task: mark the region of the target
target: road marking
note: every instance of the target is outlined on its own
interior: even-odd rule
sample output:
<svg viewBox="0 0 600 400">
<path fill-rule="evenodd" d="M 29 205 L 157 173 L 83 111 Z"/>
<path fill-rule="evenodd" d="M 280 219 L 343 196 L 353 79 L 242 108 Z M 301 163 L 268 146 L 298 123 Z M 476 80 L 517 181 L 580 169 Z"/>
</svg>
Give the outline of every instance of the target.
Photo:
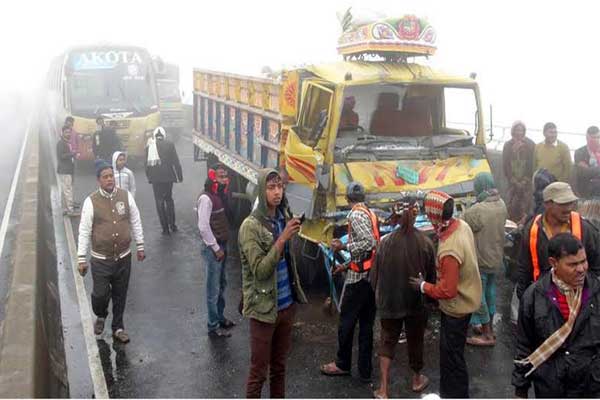
<svg viewBox="0 0 600 400">
<path fill-rule="evenodd" d="M 21 148 L 19 157 L 13 178 L 8 198 L 5 207 L 1 225 L 0 226 L 0 257 L 2 254 L 9 221 L 12 213 L 12 209 L 21 168 L 25 149 L 28 140 L 32 117 L 30 113 L 25 134 Z"/>
<path fill-rule="evenodd" d="M 91 314 L 83 278 L 79 273 L 77 268 L 78 264 L 73 229 L 69 217 L 64 216 L 64 223 L 72 269 L 76 288 L 77 297 L 79 305 L 81 321 L 88 354 L 88 361 L 94 389 L 95 398 L 108 399 L 109 396 L 98 348 L 93 330 L 93 326 Z"/>
</svg>

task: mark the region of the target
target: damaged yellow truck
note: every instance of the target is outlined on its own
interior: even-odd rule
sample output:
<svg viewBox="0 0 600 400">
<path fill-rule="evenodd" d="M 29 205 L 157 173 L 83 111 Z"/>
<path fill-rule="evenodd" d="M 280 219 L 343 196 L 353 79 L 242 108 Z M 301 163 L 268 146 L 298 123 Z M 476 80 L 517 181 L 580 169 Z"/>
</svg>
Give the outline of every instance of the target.
<svg viewBox="0 0 600 400">
<path fill-rule="evenodd" d="M 342 224 L 348 208 L 345 196 L 348 183 L 355 180 L 365 186 L 368 205 L 384 211 L 404 193 L 440 189 L 455 196 L 458 210 L 469 206 L 473 199 L 473 180 L 476 174 L 490 171 L 484 144 L 484 129 L 477 81 L 467 77 L 449 75 L 407 60 L 435 52 L 435 31 L 424 21 L 412 16 L 376 22 L 345 30 L 337 48 L 345 60 L 328 64 L 303 67 L 282 72 L 280 79 L 267 79 L 194 69 L 194 121 L 193 140 L 196 156 L 207 153 L 211 162 L 219 160 L 231 169 L 233 191 L 252 193 L 258 170 L 265 167 L 285 168 L 289 176 L 286 194 L 294 215 L 306 214 L 300 235 L 311 242 L 330 242 L 337 226 Z M 238 211 L 243 213 L 243 207 L 238 204 Z"/>
</svg>

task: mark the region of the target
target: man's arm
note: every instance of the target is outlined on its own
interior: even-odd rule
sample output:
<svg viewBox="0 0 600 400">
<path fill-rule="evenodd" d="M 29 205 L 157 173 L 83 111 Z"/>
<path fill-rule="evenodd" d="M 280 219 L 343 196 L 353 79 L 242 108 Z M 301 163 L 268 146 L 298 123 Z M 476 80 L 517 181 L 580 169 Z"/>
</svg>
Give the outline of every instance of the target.
<svg viewBox="0 0 600 400">
<path fill-rule="evenodd" d="M 201 195 L 198 202 L 197 214 L 198 216 L 198 228 L 202 239 L 206 246 L 210 247 L 214 253 L 218 252 L 220 248 L 210 226 L 210 218 L 212 211 L 212 202 L 209 197 L 205 195 Z"/>
<path fill-rule="evenodd" d="M 563 143 L 562 146 L 562 150 L 563 170 L 566 178 L 566 182 L 568 182 L 570 177 L 572 167 L 573 163 L 571 157 L 570 151 L 567 145 Z"/>
<path fill-rule="evenodd" d="M 172 142 L 171 144 L 172 152 L 172 159 L 176 174 L 178 183 L 179 182 L 183 182 L 183 176 L 182 169 L 175 146 Z"/>
<path fill-rule="evenodd" d="M 89 251 L 92 232 L 93 220 L 94 211 L 92 202 L 89 197 L 84 200 L 81 212 L 79 228 L 78 239 L 78 249 L 77 254 L 79 263 L 85 263 L 87 255 Z"/>
<path fill-rule="evenodd" d="M 518 277 L 516 289 L 518 298 L 520 299 L 527 288 L 533 281 L 533 269 L 529 245 L 531 227 L 524 227 L 520 245 L 520 252 L 518 258 Z M 534 219 L 531 223 L 535 223 Z"/>
<path fill-rule="evenodd" d="M 512 171 L 511 167 L 512 157 L 512 151 L 509 141 L 504 144 L 502 155 L 503 161 L 503 171 L 506 178 L 509 183 L 511 183 L 512 177 Z"/>
<path fill-rule="evenodd" d="M 586 252 L 590 273 L 600 278 L 600 255 L 598 247 L 598 243 L 600 243 L 600 233 L 596 227 L 591 223 L 589 221 L 582 218 L 582 228 L 583 240 Z"/>
<path fill-rule="evenodd" d="M 463 217 L 464 221 L 468 224 L 474 234 L 475 233 L 481 231 L 484 227 L 482 222 L 481 217 L 478 211 L 478 207 L 474 206 L 465 211 Z"/>
<path fill-rule="evenodd" d="M 274 245 L 267 251 L 263 250 L 259 242 L 259 234 L 255 226 L 246 222 L 242 224 L 239 233 L 239 244 L 240 250 L 245 256 L 248 262 L 251 271 L 257 280 L 265 280 L 270 278 L 275 271 L 275 269 L 283 253 Z"/>
<path fill-rule="evenodd" d="M 435 299 L 450 299 L 456 297 L 457 293 L 459 276 L 460 262 L 454 255 L 441 256 L 440 267 L 440 276 L 436 284 L 425 282 L 422 285 L 422 292 L 428 296 Z"/>
<path fill-rule="evenodd" d="M 140 214 L 137 205 L 133 196 L 128 191 L 128 198 L 130 213 L 130 224 L 132 229 L 134 240 L 136 241 L 136 245 L 137 251 L 144 251 L 144 240 L 142 223 Z"/>
<path fill-rule="evenodd" d="M 130 169 L 128 173 L 129 174 L 130 182 L 130 192 L 135 199 L 136 189 L 136 183 L 134 174 Z"/>
</svg>

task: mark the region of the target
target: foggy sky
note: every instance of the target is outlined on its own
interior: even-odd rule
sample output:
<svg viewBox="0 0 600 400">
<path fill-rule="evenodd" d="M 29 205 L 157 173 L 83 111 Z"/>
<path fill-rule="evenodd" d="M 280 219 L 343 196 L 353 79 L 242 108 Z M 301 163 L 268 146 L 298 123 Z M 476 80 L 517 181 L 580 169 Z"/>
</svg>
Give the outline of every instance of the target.
<svg viewBox="0 0 600 400">
<path fill-rule="evenodd" d="M 340 29 L 334 12 L 352 6 L 384 11 L 391 15 L 415 14 L 428 18 L 438 33 L 438 52 L 428 63 L 449 72 L 467 75 L 477 71 L 488 124 L 488 103 L 494 105 L 494 122 L 507 124 L 516 119 L 523 119 L 530 128 L 540 128 L 547 119 L 556 122 L 560 131 L 584 132 L 588 125 L 600 123 L 596 94 L 600 88 L 597 15 L 595 2 L 455 1 L 325 1 L 321 0 L 285 1 L 127 1 L 123 0 L 38 2 L 25 0 L 3 3 L 3 22 L 0 26 L 0 46 L 3 55 L 0 67 L 0 86 L 3 93 L 36 87 L 47 68 L 51 58 L 72 45 L 102 42 L 132 44 L 143 46 L 182 67 L 182 88 L 188 95 L 191 90 L 191 69 L 195 67 L 257 75 L 265 64 L 275 69 L 339 59 L 335 48 Z"/>
</svg>

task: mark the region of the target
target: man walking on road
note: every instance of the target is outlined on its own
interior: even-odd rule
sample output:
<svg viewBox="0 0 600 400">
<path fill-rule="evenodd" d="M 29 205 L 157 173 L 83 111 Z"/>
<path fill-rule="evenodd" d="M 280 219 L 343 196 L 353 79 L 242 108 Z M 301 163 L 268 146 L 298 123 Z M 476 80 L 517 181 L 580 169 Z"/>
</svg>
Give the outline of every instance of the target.
<svg viewBox="0 0 600 400">
<path fill-rule="evenodd" d="M 96 159 L 101 159 L 110 162 L 112 156 L 116 151 L 121 150 L 122 144 L 114 129 L 105 126 L 104 117 L 100 116 L 96 118 L 97 130 L 94 134 L 92 142 L 92 149 Z"/>
<path fill-rule="evenodd" d="M 153 136 L 148 142 L 146 149 L 146 175 L 149 182 L 152 186 L 158 215 L 162 229 L 163 235 L 170 235 L 170 232 L 177 232 L 174 201 L 172 195 L 173 183 L 179 183 L 183 182 L 182 168 L 174 144 L 166 139 L 166 132 L 162 127 L 158 127 L 153 131 Z"/>
<path fill-rule="evenodd" d="M 71 129 L 65 125 L 62 129 L 62 133 L 61 137 L 57 143 L 57 172 L 61 181 L 60 183 L 66 206 L 66 213 L 70 216 L 76 216 L 80 214 L 74 212 L 73 187 L 74 163 L 74 154 L 71 150 L 70 145 Z"/>
<path fill-rule="evenodd" d="M 136 240 L 137 258 L 140 262 L 145 259 L 143 230 L 139 211 L 132 195 L 127 191 L 115 187 L 113 170 L 111 165 L 100 159 L 96 163 L 96 173 L 99 185 L 98 190 L 89 195 L 84 202 L 79 228 L 78 247 L 79 272 L 83 277 L 87 272 L 88 266 L 86 259 L 91 244 L 91 265 L 93 282 L 92 309 L 97 318 L 94 327 L 94 334 L 101 335 L 104 329 L 105 320 L 108 315 L 108 305 L 112 298 L 113 312 L 112 329 L 115 340 L 125 343 L 129 342 L 129 337 L 124 329 L 123 316 L 125 308 L 131 267 L 131 235 Z"/>
<path fill-rule="evenodd" d="M 296 311 L 296 303 L 307 303 L 306 297 L 301 287 L 295 261 L 290 251 L 290 241 L 300 229 L 301 221 L 297 218 L 293 218 L 286 199 L 281 176 L 273 169 L 260 170 L 258 181 L 259 206 L 245 219 L 240 228 L 238 240 L 242 267 L 243 315 L 250 319 L 250 333 L 251 363 L 246 386 L 246 398 L 260 398 L 263 385 L 269 372 L 270 397 L 281 398 L 285 397 L 286 360 L 291 347 L 293 322 Z"/>
<path fill-rule="evenodd" d="M 454 199 L 446 193 L 438 191 L 430 191 L 424 199 L 425 211 L 439 238 L 437 254 L 437 281 L 435 285 L 427 282 L 421 277 L 409 279 L 413 288 L 430 297 L 438 300 L 441 313 L 440 344 L 440 396 L 444 398 L 469 398 L 469 377 L 464 354 L 468 325 L 472 313 L 479 308 L 482 292 L 481 281 L 478 268 L 475 244 L 473 234 L 466 222 L 453 217 L 454 209 Z"/>
<path fill-rule="evenodd" d="M 235 324 L 224 316 L 225 301 L 226 275 L 227 242 L 229 235 L 229 226 L 227 212 L 228 206 L 227 201 L 228 178 L 226 168 L 221 164 L 217 164 L 208 170 L 208 176 L 206 180 L 203 193 L 199 196 L 197 209 L 198 217 L 198 228 L 203 242 L 202 253 L 206 266 L 206 288 L 208 319 L 207 323 L 209 335 L 217 337 L 228 337 L 232 335 L 226 330 L 232 328 Z"/>
<path fill-rule="evenodd" d="M 348 241 L 345 246 L 338 238 L 333 240 L 331 247 L 334 251 L 349 250 L 351 262 L 347 266 L 337 265 L 334 274 L 347 270 L 340 313 L 338 331 L 338 349 L 336 361 L 321 365 L 320 369 L 321 373 L 331 376 L 350 375 L 351 367 L 353 340 L 356 323 L 359 322 L 358 355 L 358 367 L 360 380 L 366 383 L 371 382 L 372 367 L 373 327 L 376 314 L 375 294 L 368 280 L 368 276 L 375 257 L 375 250 L 380 238 L 377 217 L 365 204 L 365 189 L 359 182 L 350 182 L 347 187 L 347 200 L 352 209 L 348 216 Z"/>
<path fill-rule="evenodd" d="M 600 398 L 600 358 L 597 353 L 600 346 L 600 313 L 596 310 L 600 303 L 600 282 L 593 276 L 587 274 L 588 266 L 585 249 L 582 243 L 570 233 L 562 233 L 553 237 L 548 244 L 548 262 L 552 267 L 551 271 L 543 276 L 526 290 L 521 300 L 516 338 L 516 357 L 512 380 L 516 397 L 527 398 L 529 389 L 533 382 L 535 398 Z"/>
</svg>

